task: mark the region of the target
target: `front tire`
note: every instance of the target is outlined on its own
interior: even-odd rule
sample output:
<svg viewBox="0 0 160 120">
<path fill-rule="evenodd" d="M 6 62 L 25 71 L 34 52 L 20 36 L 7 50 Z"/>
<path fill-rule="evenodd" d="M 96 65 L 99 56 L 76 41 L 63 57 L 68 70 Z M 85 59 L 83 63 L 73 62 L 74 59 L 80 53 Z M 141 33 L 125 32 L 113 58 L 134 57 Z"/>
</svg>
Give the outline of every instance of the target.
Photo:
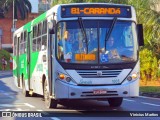
<svg viewBox="0 0 160 120">
<path fill-rule="evenodd" d="M 108 98 L 109 105 L 112 107 L 120 107 L 123 101 L 123 98 L 121 97 L 117 98 Z"/>
<path fill-rule="evenodd" d="M 44 96 L 45 104 L 46 108 L 57 108 L 57 102 L 58 104 L 57 100 L 50 98 L 50 93 L 48 89 L 47 90 L 48 85 L 47 87 L 47 82 L 45 79 L 44 86 Z"/>
</svg>

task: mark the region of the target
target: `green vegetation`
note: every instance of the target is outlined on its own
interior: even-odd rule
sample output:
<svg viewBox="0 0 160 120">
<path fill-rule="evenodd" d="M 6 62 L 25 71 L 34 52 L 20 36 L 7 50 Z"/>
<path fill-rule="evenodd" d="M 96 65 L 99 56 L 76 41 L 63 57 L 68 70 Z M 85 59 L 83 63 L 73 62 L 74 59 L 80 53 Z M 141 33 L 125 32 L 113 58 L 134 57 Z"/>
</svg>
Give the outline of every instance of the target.
<svg viewBox="0 0 160 120">
<path fill-rule="evenodd" d="M 2 0 L 0 2 L 0 10 L 3 11 L 3 15 L 4 13 L 5 15 L 8 10 L 12 9 L 13 3 L 13 1 L 14 1 L 14 7 L 15 5 L 14 10 L 15 11 L 14 18 L 17 19 L 21 16 L 21 18 L 23 21 L 26 17 L 27 19 L 28 13 L 30 13 L 32 8 L 31 4 L 29 0 Z"/>
<path fill-rule="evenodd" d="M 142 81 L 146 80 L 145 83 L 146 81 L 157 80 L 158 68 L 158 62 L 156 57 L 151 50 L 149 50 L 146 48 L 145 48 L 141 50 L 140 55 L 141 65 L 140 63 L 141 67 L 140 71 L 141 73 L 141 77 Z"/>
<path fill-rule="evenodd" d="M 140 87 L 140 92 L 151 93 L 160 93 L 160 87 L 158 86 L 146 86 L 144 87 Z"/>
<path fill-rule="evenodd" d="M 1 49 L 3 50 L 0 50 L 0 70 L 2 70 L 2 66 L 1 61 L 2 57 L 4 56 L 7 61 L 7 65 L 6 70 L 9 70 L 10 69 L 9 66 L 10 53 L 5 50 Z"/>
</svg>

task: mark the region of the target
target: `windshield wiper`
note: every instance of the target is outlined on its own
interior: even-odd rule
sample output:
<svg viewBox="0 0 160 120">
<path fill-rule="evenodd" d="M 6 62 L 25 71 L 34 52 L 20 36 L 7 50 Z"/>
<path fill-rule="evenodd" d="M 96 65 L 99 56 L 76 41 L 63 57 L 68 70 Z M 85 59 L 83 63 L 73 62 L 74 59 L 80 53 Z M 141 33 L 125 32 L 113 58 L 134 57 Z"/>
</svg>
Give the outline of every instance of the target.
<svg viewBox="0 0 160 120">
<path fill-rule="evenodd" d="M 82 32 L 85 39 L 85 41 L 87 48 L 86 47 L 87 51 L 87 55 L 88 53 L 88 41 L 86 33 L 82 19 L 82 18 L 79 17 L 78 20 L 79 26 L 80 24 L 81 32 Z"/>
<path fill-rule="evenodd" d="M 115 24 L 117 20 L 117 17 L 114 17 L 112 24 L 108 32 L 108 35 L 106 31 L 105 42 L 105 52 L 106 50 L 106 44 L 111 34 Z"/>
</svg>

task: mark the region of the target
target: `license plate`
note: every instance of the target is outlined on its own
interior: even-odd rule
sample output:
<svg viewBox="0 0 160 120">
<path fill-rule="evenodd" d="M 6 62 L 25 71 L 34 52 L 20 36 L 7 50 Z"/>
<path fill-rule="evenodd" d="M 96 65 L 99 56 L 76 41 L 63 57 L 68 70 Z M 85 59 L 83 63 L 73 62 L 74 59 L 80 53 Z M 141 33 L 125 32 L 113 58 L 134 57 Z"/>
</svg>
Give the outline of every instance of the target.
<svg viewBox="0 0 160 120">
<path fill-rule="evenodd" d="M 93 94 L 106 94 L 108 92 L 105 90 L 95 90 L 94 89 Z"/>
</svg>

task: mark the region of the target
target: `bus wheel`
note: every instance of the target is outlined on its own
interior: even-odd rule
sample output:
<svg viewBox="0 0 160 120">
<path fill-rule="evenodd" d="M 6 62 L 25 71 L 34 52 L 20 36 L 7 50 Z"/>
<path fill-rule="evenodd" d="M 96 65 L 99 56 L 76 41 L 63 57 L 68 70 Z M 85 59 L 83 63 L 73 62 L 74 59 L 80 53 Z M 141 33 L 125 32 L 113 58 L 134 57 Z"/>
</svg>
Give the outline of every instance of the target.
<svg viewBox="0 0 160 120">
<path fill-rule="evenodd" d="M 57 106 L 57 102 L 58 104 L 57 100 L 50 98 L 50 94 L 48 88 L 47 90 L 48 85 L 47 87 L 47 82 L 45 79 L 44 86 L 44 94 L 45 106 L 48 108 L 56 108 Z"/>
<path fill-rule="evenodd" d="M 123 99 L 124 98 L 121 97 L 117 98 L 108 98 L 108 101 L 111 107 L 117 107 L 121 106 Z"/>
<path fill-rule="evenodd" d="M 29 91 L 26 90 L 25 82 L 22 76 L 22 92 L 25 97 L 29 97 L 30 95 L 29 96 Z"/>
</svg>

